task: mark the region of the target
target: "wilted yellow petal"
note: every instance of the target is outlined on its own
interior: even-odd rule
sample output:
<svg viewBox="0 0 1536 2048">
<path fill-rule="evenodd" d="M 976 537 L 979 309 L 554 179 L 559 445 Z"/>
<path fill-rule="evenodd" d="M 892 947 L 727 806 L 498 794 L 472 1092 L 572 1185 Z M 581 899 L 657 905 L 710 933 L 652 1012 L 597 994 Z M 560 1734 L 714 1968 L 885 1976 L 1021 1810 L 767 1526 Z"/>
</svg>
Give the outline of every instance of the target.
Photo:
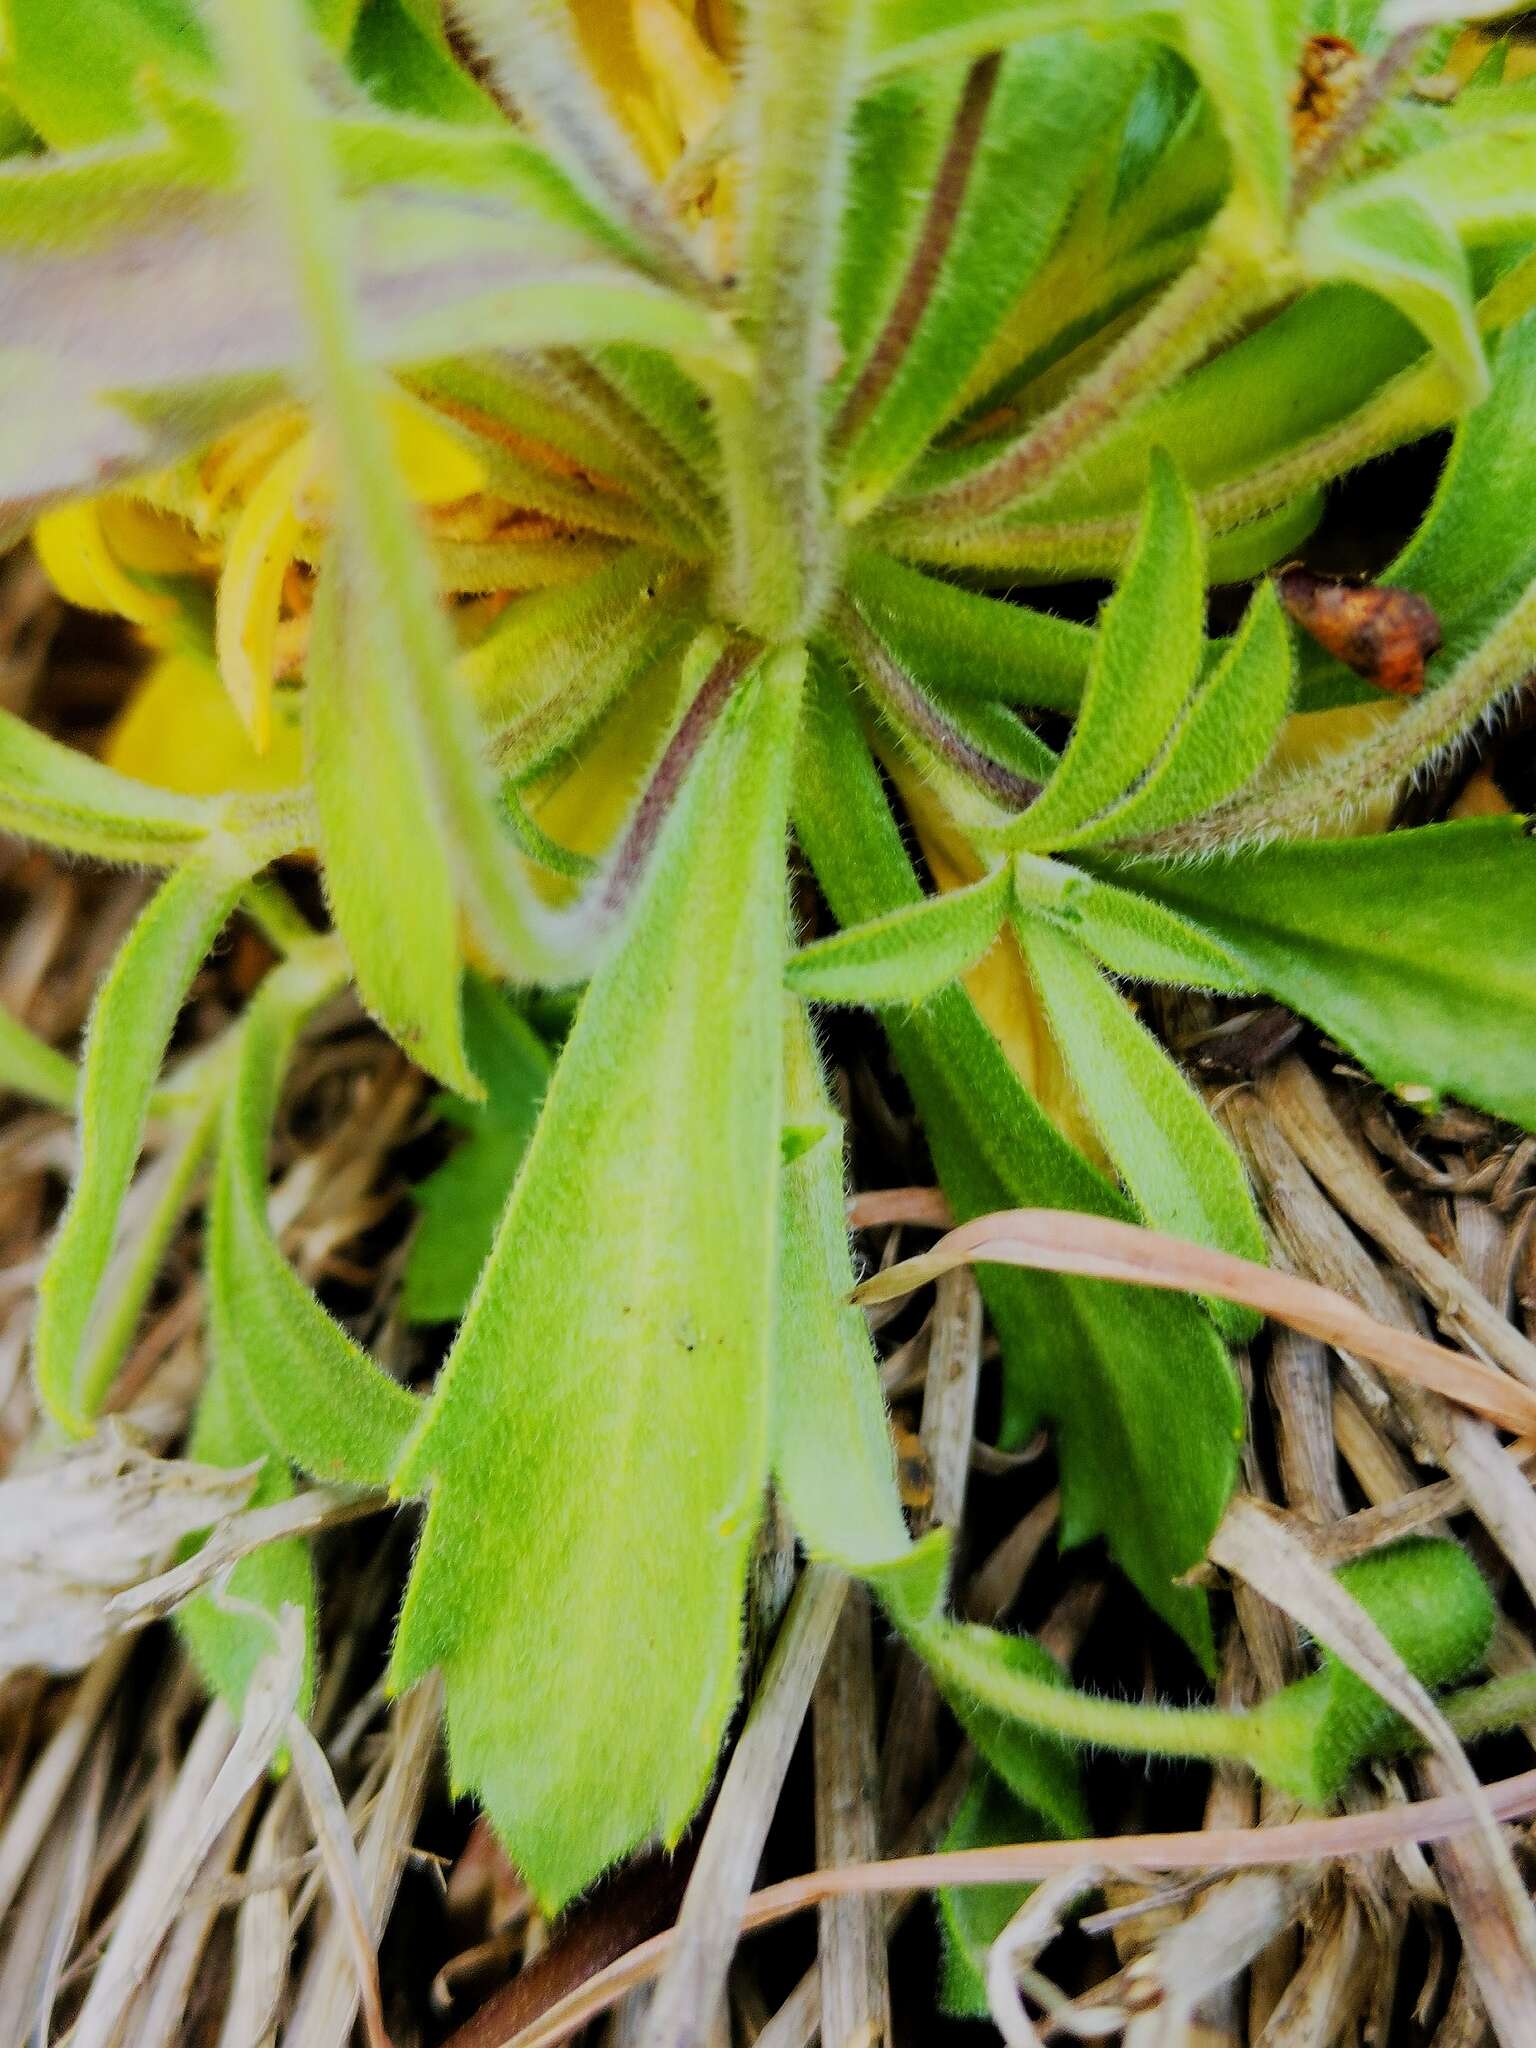
<svg viewBox="0 0 1536 2048">
<path fill-rule="evenodd" d="M 195 496 L 195 516 L 200 529 L 212 528 L 227 504 L 240 497 L 271 464 L 306 431 L 305 417 L 298 407 L 286 405 L 265 410 L 216 442 L 198 464 L 198 490 Z"/>
<path fill-rule="evenodd" d="M 209 565 L 206 551 L 187 522 L 125 493 L 96 500 L 102 533 L 114 557 L 127 569 L 141 574 L 168 577 L 197 575 Z"/>
<path fill-rule="evenodd" d="M 686 147 L 692 147 L 715 127 L 731 94 L 732 82 L 728 69 L 691 21 L 671 0 L 632 0 L 635 42 L 655 100 L 669 111 Z"/>
<path fill-rule="evenodd" d="M 964 978 L 965 989 L 1021 1080 L 1059 1131 L 1098 1166 L 1106 1166 L 1106 1157 L 1063 1063 L 1021 953 L 1006 927 L 999 941 Z M 902 796 L 926 862 L 939 889 L 945 893 L 978 879 L 982 867 L 926 783 L 896 760 L 887 763 Z"/>
<path fill-rule="evenodd" d="M 1399 701 L 1386 700 L 1296 715 L 1289 718 L 1258 785 L 1286 781 L 1302 771 L 1348 750 L 1400 716 L 1404 707 Z M 1333 836 L 1366 834 L 1386 830 L 1395 807 L 1397 790 L 1391 789 L 1364 798 L 1359 807 L 1329 824 Z"/>
<path fill-rule="evenodd" d="M 34 548 L 52 582 L 66 600 L 87 609 L 115 614 L 149 629 L 174 616 L 175 602 L 166 595 L 149 590 L 127 573 L 113 551 L 102 524 L 103 499 L 90 499 L 60 507 L 43 515 L 31 532 Z"/>
<path fill-rule="evenodd" d="M 314 443 L 308 434 L 275 461 L 252 492 L 229 537 L 225 566 L 217 590 L 216 645 L 223 682 L 258 754 L 270 744 L 275 651 L 283 583 L 302 530 L 295 501 L 308 480 L 314 458 Z"/>
<path fill-rule="evenodd" d="M 274 714 L 271 744 L 265 753 L 258 753 L 211 663 L 187 656 L 169 656 L 154 664 L 109 732 L 102 751 L 107 764 L 136 779 L 185 794 L 264 793 L 298 784 L 302 777 L 302 732 L 297 695 L 283 692 Z"/>
</svg>

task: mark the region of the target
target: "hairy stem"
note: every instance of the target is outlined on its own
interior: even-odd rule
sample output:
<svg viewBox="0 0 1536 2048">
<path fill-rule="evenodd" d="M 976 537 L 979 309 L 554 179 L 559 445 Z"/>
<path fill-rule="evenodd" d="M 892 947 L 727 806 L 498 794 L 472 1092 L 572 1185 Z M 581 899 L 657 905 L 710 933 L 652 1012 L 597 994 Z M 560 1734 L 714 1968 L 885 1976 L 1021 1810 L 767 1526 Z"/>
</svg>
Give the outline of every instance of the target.
<svg viewBox="0 0 1536 2048">
<path fill-rule="evenodd" d="M 1304 154 L 1297 165 L 1292 188 L 1292 216 L 1299 216 L 1327 185 L 1385 107 L 1417 59 L 1428 31 L 1417 27 L 1397 33 L 1365 73 L 1338 112 L 1321 131 L 1311 149 Z"/>
<path fill-rule="evenodd" d="M 745 309 L 757 355 L 751 379 L 716 379 L 714 392 L 731 512 L 731 548 L 725 604 L 744 629 L 770 642 L 793 639 L 813 623 L 825 601 L 836 563 L 824 473 L 823 385 L 827 371 L 834 270 L 863 15 L 860 0 L 760 0 L 748 15 L 750 32 L 741 91 L 747 200 L 743 239 Z"/>
<path fill-rule="evenodd" d="M 1069 459 L 1080 455 L 1131 410 L 1171 382 L 1244 319 L 1280 301 L 1297 282 L 1289 264 L 1255 259 L 1251 251 L 1251 226 L 1245 213 L 1230 209 L 1216 220 L 1198 259 L 1162 293 L 1132 329 L 1068 395 L 983 466 L 952 483 L 897 507 L 881 527 L 896 545 L 912 530 L 941 525 L 952 532 L 975 527 L 1045 488 Z"/>
</svg>

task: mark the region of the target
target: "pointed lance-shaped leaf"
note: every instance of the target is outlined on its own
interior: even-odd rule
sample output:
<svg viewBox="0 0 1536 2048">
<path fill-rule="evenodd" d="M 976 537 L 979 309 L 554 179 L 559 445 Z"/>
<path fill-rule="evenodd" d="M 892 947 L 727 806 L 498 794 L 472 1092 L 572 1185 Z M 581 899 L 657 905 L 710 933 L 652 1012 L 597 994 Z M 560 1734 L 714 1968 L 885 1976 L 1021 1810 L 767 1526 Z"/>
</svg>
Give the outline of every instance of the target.
<svg viewBox="0 0 1536 2048">
<path fill-rule="evenodd" d="M 980 1280 L 1005 1350 L 1004 1433 L 1008 1443 L 1023 1442 L 1043 1416 L 1055 1423 L 1063 1481 L 1063 1537 L 1070 1544 L 1104 1532 L 1116 1559 L 1152 1605 L 1209 1658 L 1209 1621 L 1200 1595 L 1173 1582 L 1197 1561 L 1230 1496 L 1242 1418 L 1240 1398 L 1225 1353 L 1203 1311 L 1188 1299 L 1147 1318 L 1130 1289 L 1088 1287 L 1052 1276 L 1041 1287 L 986 1270 Z M 977 1216 L 1030 1188 L 1039 1203 L 1127 1218 L 1130 1206 L 1057 1132 L 1034 1103 L 963 990 L 948 987 L 914 1013 L 888 1009 L 884 1025 L 918 1105 L 941 1181 L 957 1214 Z M 796 831 L 835 914 L 852 923 L 922 900 L 921 889 L 846 696 L 823 678 L 807 722 L 796 787 Z M 1168 1413 L 1179 1413 L 1182 1427 L 1170 1434 Z"/>
<path fill-rule="evenodd" d="M 801 658 L 772 654 L 737 688 L 668 813 L 616 949 L 587 990 L 469 1312 L 394 1484 L 431 1497 L 393 1659 L 397 1687 L 442 1667 L 454 1780 L 477 1793 L 539 1897 L 555 1905 L 649 1835 L 675 1839 L 704 1793 L 734 1697 L 746 1560 L 768 1470 L 768 1407 L 780 1128 L 785 806 Z"/>
<path fill-rule="evenodd" d="M 239 1056 L 226 1101 L 209 1227 L 208 1288 L 221 1365 L 238 1391 L 239 1405 L 259 1424 L 265 1443 L 284 1460 L 325 1481 L 380 1485 L 389 1478 L 422 1404 L 381 1370 L 331 1317 L 289 1264 L 271 1231 L 267 1213 L 267 1149 L 289 1056 L 300 1026 L 311 1011 L 345 984 L 346 962 L 334 940 L 317 940 L 295 950 L 262 984 L 240 1026 Z"/>
<path fill-rule="evenodd" d="M 790 990 L 807 1000 L 869 1006 L 918 1002 L 965 973 L 992 945 L 1008 912 L 1012 896 L 1011 873 L 1006 863 L 974 884 L 930 898 L 802 947 L 786 962 L 785 981 Z"/>
<path fill-rule="evenodd" d="M 1199 518 L 1189 493 L 1166 455 L 1154 450 L 1141 529 L 1123 580 L 1103 609 L 1078 719 L 1055 774 L 1038 800 L 1000 837 L 1009 845 L 1041 850 L 1072 844 L 1104 808 L 1126 793 L 1156 759 L 1188 700 L 1199 671 L 1203 648 L 1205 553 Z"/>
<path fill-rule="evenodd" d="M 790 1125 L 820 1131 L 783 1169 L 771 1434 L 773 1476 L 797 1532 L 812 1557 L 829 1561 L 870 1583 L 895 1618 L 919 1622 L 935 1611 L 943 1597 L 948 1561 L 948 1535 L 936 1529 L 914 1546 L 906 1527 L 897 1488 L 889 1424 L 866 1318 L 849 1300 L 854 1280 L 845 1225 L 842 1129 L 827 1096 L 808 1020 L 799 1002 L 786 1003 L 784 1113 Z"/>
<path fill-rule="evenodd" d="M 155 1081 L 190 982 L 226 918 L 249 871 L 237 848 L 225 841 L 205 857 L 184 863 L 159 887 L 120 948 L 96 996 L 87 1029 L 79 1097 L 80 1165 L 40 1280 L 32 1365 L 39 1393 L 55 1420 L 84 1434 L 107 1389 L 81 1379 L 92 1357 L 88 1341 L 94 1310 L 116 1237 L 120 1212 L 138 1154 Z"/>
<path fill-rule="evenodd" d="M 1042 921 L 1019 915 L 1015 927 L 1061 1053 L 1113 1163 L 1144 1217 L 1159 1229 L 1263 1264 L 1266 1256 L 1265 1239 L 1238 1156 L 1179 1069 L 1078 945 Z M 1211 1299 L 1206 1304 L 1218 1326 L 1235 1341 L 1250 1338 L 1260 1325 L 1254 1313 Z"/>
</svg>

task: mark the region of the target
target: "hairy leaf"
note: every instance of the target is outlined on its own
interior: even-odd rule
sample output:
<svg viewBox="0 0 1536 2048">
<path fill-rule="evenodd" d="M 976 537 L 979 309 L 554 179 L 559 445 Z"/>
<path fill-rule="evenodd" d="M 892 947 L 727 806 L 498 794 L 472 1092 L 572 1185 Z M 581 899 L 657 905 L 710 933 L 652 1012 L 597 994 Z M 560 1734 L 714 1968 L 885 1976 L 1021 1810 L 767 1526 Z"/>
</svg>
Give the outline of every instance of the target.
<svg viewBox="0 0 1536 2048">
<path fill-rule="evenodd" d="M 1140 54 L 1132 45 L 1107 45 L 1079 34 L 1033 41 L 1026 52 L 1003 61 L 944 258 L 913 335 L 872 410 L 859 425 L 845 453 L 844 503 L 851 514 L 865 513 L 890 493 L 957 405 L 967 381 L 1005 315 L 1029 286 L 1097 159 L 1105 137 L 1121 116 L 1142 67 Z M 1030 204 L 1020 208 L 1015 195 L 1027 180 Z"/>
<path fill-rule="evenodd" d="M 313 1688 L 317 1590 L 310 1544 L 300 1537 L 269 1543 L 234 1564 L 222 1586 L 200 1592 L 176 1611 L 175 1622 L 207 1687 L 239 1718 L 249 1686 L 260 1664 L 272 1654 L 275 1627 L 285 1608 L 295 1608 L 303 1618 L 304 1662 L 297 1711 L 306 1713 Z M 270 1506 L 292 1497 L 294 1487 L 285 1462 L 271 1454 L 263 1429 L 244 1403 L 220 1350 L 228 1327 L 212 1317 L 210 1335 L 213 1358 L 187 1446 L 187 1455 L 208 1464 L 235 1468 L 265 1457 L 263 1470 L 249 1502 L 252 1507 Z"/>
<path fill-rule="evenodd" d="M 238 1064 L 225 1102 L 221 1148 L 210 1218 L 208 1265 L 210 1307 L 221 1365 L 238 1391 L 239 1405 L 262 1429 L 265 1444 L 287 1461 L 324 1480 L 380 1485 L 388 1478 L 420 1410 L 420 1403 L 383 1372 L 337 1324 L 291 1267 L 272 1234 L 267 1214 L 267 1149 L 291 1046 L 306 1015 L 342 985 L 345 966 L 333 941 L 311 941 L 274 971 L 259 990 L 241 1025 Z"/>
<path fill-rule="evenodd" d="M 920 684 L 947 691 L 1074 713 L 1080 704 L 1094 645 L 1092 629 L 1041 611 L 999 601 L 923 573 L 890 557 L 871 552 L 856 556 L 849 569 L 850 591 L 861 615 Z"/>
<path fill-rule="evenodd" d="M 1298 247 L 1312 274 L 1319 279 L 1342 278 L 1376 290 L 1410 318 L 1449 365 L 1468 402 L 1475 404 L 1488 390 L 1489 372 L 1478 328 L 1470 267 L 1460 243 L 1435 208 L 1411 194 L 1375 193 L 1367 186 L 1363 192 L 1345 191 L 1310 210 L 1300 228 Z"/>
<path fill-rule="evenodd" d="M 1195 1563 L 1224 1508 L 1234 1475 L 1242 1406 L 1223 1350 L 1203 1312 L 1189 1300 L 1137 1298 L 1130 1290 L 991 1271 L 979 1275 L 1005 1351 L 1005 1435 L 1010 1444 L 1023 1441 L 1043 1415 L 1056 1424 L 1064 1494 L 1063 1540 L 1071 1545 L 1103 1531 L 1118 1562 L 1151 1604 L 1209 1657 L 1209 1623 L 1200 1597 L 1172 1581 Z M 1129 1206 L 1052 1127 L 1022 1086 L 963 990 L 945 989 L 914 1015 L 887 1012 L 886 1028 L 919 1108 L 941 1180 L 957 1215 L 970 1217 L 1010 1203 L 1034 1202 L 1126 1218 Z M 835 914 L 852 924 L 920 900 L 921 891 L 847 703 L 824 684 L 810 715 L 816 742 L 799 759 L 796 829 Z M 1182 1417 L 1178 1431 L 1167 1430 L 1170 1411 Z"/>
<path fill-rule="evenodd" d="M 1015 921 L 1019 939 L 1061 1053 L 1112 1161 L 1149 1224 L 1175 1235 L 1263 1263 L 1266 1256 L 1264 1235 L 1239 1160 L 1189 1083 L 1077 944 L 1041 921 L 1021 916 Z M 1234 1340 L 1253 1336 L 1261 1320 L 1250 1312 L 1210 1300 L 1212 1317 Z"/>
<path fill-rule="evenodd" d="M 1386 1086 L 1427 1100 L 1443 1092 L 1528 1126 L 1536 1122 L 1536 1085 L 1528 1052 L 1536 1014 L 1536 925 L 1529 913 L 1536 847 L 1513 818 L 1440 825 L 1383 837 L 1257 847 L 1197 866 L 1142 860 L 1106 861 L 1101 872 L 1193 919 L 1216 935 L 1261 986 L 1338 1038 Z"/>
<path fill-rule="evenodd" d="M 0 1087 L 69 1114 L 75 1108 L 79 1075 L 73 1062 L 26 1027 L 8 1009 L 0 1008 Z"/>
<path fill-rule="evenodd" d="M 774 656 L 744 683 L 694 765 L 663 830 L 621 943 L 585 996 L 470 1309 L 395 1486 L 430 1492 L 430 1508 L 393 1659 L 395 1685 L 443 1668 L 454 1780 L 478 1793 L 539 1897 L 556 1904 L 652 1832 L 674 1839 L 704 1793 L 734 1695 L 744 1573 L 768 1465 L 768 1404 L 780 1117 L 780 981 L 784 948 L 783 837 L 789 748 L 800 694 L 794 657 Z M 719 1013 L 720 989 L 731 990 L 729 1023 Z"/>
<path fill-rule="evenodd" d="M 775 1361 L 771 1408 L 771 1455 L 774 1478 L 799 1535 L 812 1557 L 829 1560 L 870 1583 L 898 1621 L 920 1622 L 935 1610 L 944 1594 L 949 1538 L 936 1530 L 915 1546 L 909 1539 L 897 1490 L 889 1425 L 865 1316 L 848 1302 L 854 1281 L 845 1226 L 842 1130 L 827 1097 L 808 1023 L 798 1004 L 787 1004 L 784 1113 L 791 1125 L 819 1129 L 820 1135 L 784 1167 L 782 1186 Z"/>
<path fill-rule="evenodd" d="M 1100 810 L 1124 793 L 1155 759 L 1187 701 L 1198 673 L 1203 647 L 1204 552 L 1198 517 L 1189 495 L 1166 456 L 1154 452 L 1148 498 L 1137 543 L 1120 586 L 1102 611 L 1079 716 L 1057 772 L 1038 801 L 1003 835 L 1007 844 L 1042 849 L 1074 843 Z"/>
<path fill-rule="evenodd" d="M 132 865 L 167 866 L 188 856 L 218 828 L 220 807 L 209 801 L 181 796 L 134 781 L 33 729 L 12 713 L 0 709 L 0 828 L 68 852 Z"/>
<path fill-rule="evenodd" d="M 1242 788 L 1263 767 L 1279 736 L 1290 703 L 1293 664 L 1290 638 L 1275 587 L 1267 582 L 1255 594 L 1242 623 L 1213 672 L 1196 693 L 1163 752 L 1136 790 L 1078 837 L 1077 844 L 1122 839 L 1200 814 Z"/>
<path fill-rule="evenodd" d="M 1004 865 L 977 883 L 895 910 L 884 917 L 852 927 L 800 949 L 786 963 L 786 986 L 806 1000 L 866 1005 L 916 1003 L 962 975 L 991 947 L 1007 914 L 1012 894 L 1010 870 Z"/>
<path fill-rule="evenodd" d="M 1045 919 L 1077 941 L 1114 974 L 1137 980 L 1213 989 L 1228 993 L 1249 992 L 1258 984 L 1219 940 L 1195 923 L 1147 897 L 1060 863 L 1020 854 L 1014 863 L 1014 888 L 1022 910 Z"/>
<path fill-rule="evenodd" d="M 411 1322 L 457 1321 L 466 1308 L 487 1255 L 519 1165 L 534 1129 L 554 1063 L 549 1047 L 496 987 L 476 975 L 469 975 L 464 990 L 465 1040 L 473 1066 L 486 1089 L 483 1105 L 448 1096 L 438 1099 L 439 1115 L 464 1127 L 467 1136 L 444 1164 L 411 1191 L 421 1213 L 404 1276 L 401 1307 Z"/>
<path fill-rule="evenodd" d="M 87 1337 L 116 1236 L 119 1214 L 138 1155 L 153 1086 L 189 985 L 232 906 L 247 873 L 228 848 L 222 856 L 187 862 L 162 884 L 123 943 L 95 999 L 87 1029 L 79 1097 L 81 1163 L 40 1280 L 33 1369 L 40 1395 L 55 1419 L 74 1432 L 85 1432 L 107 1389 L 81 1378 L 91 1355 Z"/>
</svg>

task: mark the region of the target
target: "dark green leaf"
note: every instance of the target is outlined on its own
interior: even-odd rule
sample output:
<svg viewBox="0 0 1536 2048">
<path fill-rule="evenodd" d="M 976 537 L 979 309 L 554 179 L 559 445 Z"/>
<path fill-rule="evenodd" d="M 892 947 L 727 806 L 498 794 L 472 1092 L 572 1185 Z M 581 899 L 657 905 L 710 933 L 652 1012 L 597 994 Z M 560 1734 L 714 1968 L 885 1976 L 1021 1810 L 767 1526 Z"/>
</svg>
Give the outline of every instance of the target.
<svg viewBox="0 0 1536 2048">
<path fill-rule="evenodd" d="M 1448 824 L 1372 838 L 1255 847 L 1196 866 L 1141 860 L 1105 861 L 1100 871 L 1203 924 L 1251 973 L 1253 981 L 1333 1034 L 1384 1085 L 1422 1101 L 1446 1091 L 1479 1108 L 1536 1128 L 1536 1072 L 1530 1055 L 1536 1017 L 1536 847 L 1513 818 Z"/>
</svg>

